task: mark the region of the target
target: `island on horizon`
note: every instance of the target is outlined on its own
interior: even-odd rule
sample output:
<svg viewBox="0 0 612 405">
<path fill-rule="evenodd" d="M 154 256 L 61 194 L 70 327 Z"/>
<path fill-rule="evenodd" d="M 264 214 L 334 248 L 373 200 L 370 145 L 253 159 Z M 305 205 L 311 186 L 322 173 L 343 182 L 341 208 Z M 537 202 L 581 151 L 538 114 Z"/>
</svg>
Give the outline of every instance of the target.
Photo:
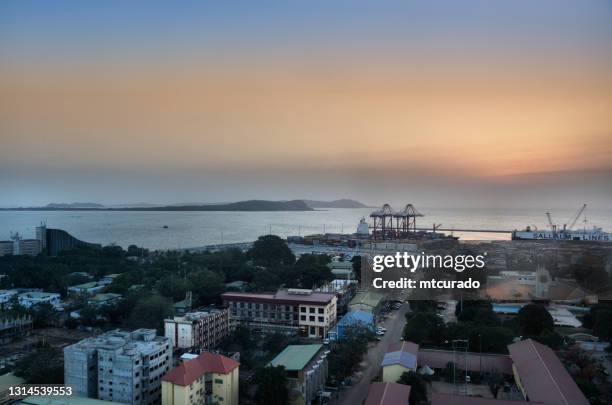
<svg viewBox="0 0 612 405">
<path fill-rule="evenodd" d="M 107 206 L 97 203 L 50 203 L 45 206 L 35 207 L 22 207 L 4 208 L 1 210 L 24 211 L 311 211 L 320 208 L 364 208 L 367 206 L 355 200 L 347 199 L 341 199 L 329 201 L 303 200 L 298 200 L 281 201 L 259 200 L 250 200 L 228 203 L 206 204 L 202 203 L 184 204 L 176 204 L 156 205 L 148 203 L 144 203 L 132 206 L 126 205 Z"/>
</svg>

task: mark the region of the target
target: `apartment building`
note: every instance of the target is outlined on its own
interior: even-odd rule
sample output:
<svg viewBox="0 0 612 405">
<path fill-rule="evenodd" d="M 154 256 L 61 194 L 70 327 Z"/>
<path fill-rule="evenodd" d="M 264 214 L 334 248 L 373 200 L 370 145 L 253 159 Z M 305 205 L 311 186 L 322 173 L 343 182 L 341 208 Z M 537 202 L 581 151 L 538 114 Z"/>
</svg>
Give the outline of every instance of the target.
<svg viewBox="0 0 612 405">
<path fill-rule="evenodd" d="M 298 333 L 303 336 L 315 338 L 324 338 L 335 325 L 337 314 L 337 297 L 335 293 L 320 292 L 304 289 L 289 289 L 287 290 L 280 290 L 275 293 L 246 293 L 230 292 L 222 294 L 222 300 L 229 309 L 230 321 L 233 327 L 240 324 L 246 325 L 256 330 Z"/>
<path fill-rule="evenodd" d="M 217 347 L 220 343 L 230 332 L 229 317 L 229 310 L 226 308 L 218 309 L 217 307 L 204 310 L 189 312 L 182 316 L 176 316 L 172 319 L 164 319 L 164 326 L 165 336 L 170 339 L 173 348 L 188 349 L 198 349 L 207 351 Z"/>
<path fill-rule="evenodd" d="M 93 338 L 85 339 L 64 349 L 64 383 L 72 386 L 76 396 L 94 398 L 127 404 L 142 405 L 157 404 L 161 403 L 161 377 L 169 371 L 172 364 L 172 351 L 169 338 L 157 336 L 154 329 L 139 329 L 132 332 L 115 330 Z"/>
<path fill-rule="evenodd" d="M 162 379 L 162 405 L 216 404 L 221 405 L 238 405 L 239 397 L 239 363 L 234 360 L 221 355 L 208 352 L 204 352 L 195 358 L 185 361 L 165 375 Z"/>
</svg>

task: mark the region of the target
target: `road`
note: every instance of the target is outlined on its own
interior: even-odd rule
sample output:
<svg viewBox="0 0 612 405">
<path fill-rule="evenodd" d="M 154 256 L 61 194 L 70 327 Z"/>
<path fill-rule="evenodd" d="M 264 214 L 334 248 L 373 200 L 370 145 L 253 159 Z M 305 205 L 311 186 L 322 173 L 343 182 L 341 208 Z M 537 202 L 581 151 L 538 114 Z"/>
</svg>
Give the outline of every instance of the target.
<svg viewBox="0 0 612 405">
<path fill-rule="evenodd" d="M 385 327 L 387 331 L 382 340 L 368 350 L 367 356 L 363 359 L 367 362 L 367 366 L 362 371 L 362 378 L 354 385 L 340 393 L 339 399 L 335 400 L 332 404 L 347 405 L 363 404 L 367 396 L 371 380 L 375 378 L 380 372 L 380 365 L 388 347 L 392 343 L 399 342 L 406 322 L 405 315 L 409 310 L 409 304 L 405 302 L 399 310 L 392 312 L 385 322 L 378 325 Z"/>
</svg>

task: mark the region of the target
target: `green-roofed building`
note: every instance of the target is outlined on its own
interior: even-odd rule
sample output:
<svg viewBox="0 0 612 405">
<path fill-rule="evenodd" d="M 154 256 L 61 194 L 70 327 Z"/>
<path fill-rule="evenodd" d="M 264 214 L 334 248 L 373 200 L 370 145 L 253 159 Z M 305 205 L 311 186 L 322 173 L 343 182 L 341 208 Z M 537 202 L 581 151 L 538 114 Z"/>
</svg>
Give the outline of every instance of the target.
<svg viewBox="0 0 612 405">
<path fill-rule="evenodd" d="M 114 402 L 96 399 L 72 396 L 30 396 L 19 401 L 15 404 L 28 405 L 106 405 L 119 404 L 119 402 Z"/>
<path fill-rule="evenodd" d="M 98 307 L 103 306 L 111 306 L 117 304 L 122 298 L 122 294 L 110 293 L 100 293 L 95 295 L 88 300 L 88 304 Z"/>
<path fill-rule="evenodd" d="M 25 380 L 21 378 L 16 376 L 12 373 L 8 373 L 0 376 L 0 404 L 7 404 L 11 402 L 9 399 L 9 388 L 16 385 L 21 384 L 25 384 Z"/>
<path fill-rule="evenodd" d="M 384 304 L 386 298 L 386 294 L 381 292 L 375 291 L 363 291 L 357 293 L 353 299 L 348 303 L 349 311 L 364 311 L 372 313 L 374 315 L 375 319 L 382 308 Z"/>
<path fill-rule="evenodd" d="M 327 358 L 329 352 L 323 344 L 309 344 L 307 345 L 289 345 L 268 364 L 271 366 L 283 366 L 286 370 L 289 383 L 289 397 L 291 405 L 305 405 L 313 403 L 319 392 L 324 389 L 328 371 Z"/>
</svg>

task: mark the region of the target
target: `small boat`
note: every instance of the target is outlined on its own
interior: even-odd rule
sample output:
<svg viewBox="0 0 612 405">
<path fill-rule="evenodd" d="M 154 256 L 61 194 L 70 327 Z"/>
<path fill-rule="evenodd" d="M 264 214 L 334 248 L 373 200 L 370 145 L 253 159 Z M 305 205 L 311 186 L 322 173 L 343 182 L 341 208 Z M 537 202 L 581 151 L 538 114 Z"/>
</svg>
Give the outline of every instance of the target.
<svg viewBox="0 0 612 405">
<path fill-rule="evenodd" d="M 167 225 L 163 225 L 163 226 L 164 229 L 168 229 L 168 226 Z"/>
</svg>

